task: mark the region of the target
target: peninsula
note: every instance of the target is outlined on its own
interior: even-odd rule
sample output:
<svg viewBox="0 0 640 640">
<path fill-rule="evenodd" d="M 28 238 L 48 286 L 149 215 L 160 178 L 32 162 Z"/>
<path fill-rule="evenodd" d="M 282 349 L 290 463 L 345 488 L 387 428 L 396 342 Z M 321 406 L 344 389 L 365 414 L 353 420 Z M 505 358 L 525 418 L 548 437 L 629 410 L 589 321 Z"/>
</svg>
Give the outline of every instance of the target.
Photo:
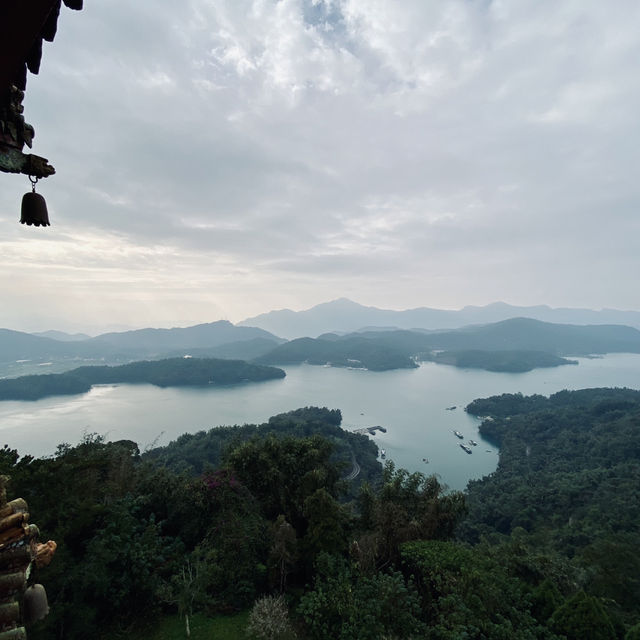
<svg viewBox="0 0 640 640">
<path fill-rule="evenodd" d="M 192 386 L 227 385 L 248 382 L 255 382 L 286 377 L 282 369 L 269 366 L 253 364 L 240 360 L 205 359 L 186 357 L 148 361 L 140 361 L 118 366 L 84 366 L 59 374 L 30 375 L 0 380 L 0 400 L 35 400 L 54 395 L 70 395 L 88 392 L 94 384 L 136 383 L 149 383 L 160 387 L 179 386 Z"/>
</svg>

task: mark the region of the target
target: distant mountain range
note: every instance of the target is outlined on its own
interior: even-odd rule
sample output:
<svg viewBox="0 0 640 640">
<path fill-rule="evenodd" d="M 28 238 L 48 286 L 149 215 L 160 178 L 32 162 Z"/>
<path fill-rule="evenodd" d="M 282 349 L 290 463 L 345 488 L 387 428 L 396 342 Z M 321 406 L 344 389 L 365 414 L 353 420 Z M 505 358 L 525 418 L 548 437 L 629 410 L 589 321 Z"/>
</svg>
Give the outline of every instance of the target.
<svg viewBox="0 0 640 640">
<path fill-rule="evenodd" d="M 91 338 L 48 332 L 58 339 L 0 328 L 0 377 L 10 378 L 24 375 L 62 372 L 81 365 L 118 364 L 188 355 L 200 358 L 237 359 L 265 364 L 281 364 L 303 362 L 359 367 L 374 370 L 414 367 L 416 358 L 464 366 L 501 367 L 505 370 L 523 370 L 539 366 L 555 366 L 563 362 L 549 357 L 627 352 L 640 353 L 640 331 L 634 327 L 617 324 L 551 323 L 527 317 L 513 318 L 497 321 L 486 321 L 487 316 L 508 315 L 522 309 L 500 303 L 486 307 L 466 307 L 458 312 L 427 309 L 392 311 L 367 307 L 342 299 L 298 313 L 290 311 L 273 312 L 250 320 L 275 327 L 285 335 L 301 331 L 306 327 L 307 336 L 288 341 L 263 328 L 235 325 L 225 320 L 182 328 L 160 329 L 151 328 L 104 334 Z M 601 320 L 618 313 L 633 321 L 635 312 L 593 311 L 528 307 L 525 311 L 588 318 L 596 314 Z M 435 325 L 466 321 L 468 325 L 453 329 L 430 329 L 428 323 Z M 343 332 L 342 328 L 356 326 L 356 331 Z M 338 327 L 337 332 L 325 333 L 330 326 Z M 413 329 L 396 329 L 397 325 L 409 325 Z M 307 337 L 319 333 L 319 338 Z"/>
<path fill-rule="evenodd" d="M 378 370 L 413 367 L 415 358 L 463 366 L 509 371 L 524 371 L 541 366 L 555 366 L 569 363 L 561 360 L 561 356 L 602 354 L 617 352 L 640 353 L 640 331 L 631 327 L 616 325 L 569 325 L 548 323 L 527 318 L 515 318 L 485 325 L 476 325 L 450 331 L 412 331 L 406 330 L 361 332 L 344 335 L 324 334 L 318 338 L 300 338 L 280 345 L 255 361 L 265 364 L 287 364 L 305 362 L 312 364 L 330 363 L 335 366 L 352 366 Z"/>
<path fill-rule="evenodd" d="M 620 324 L 640 328 L 640 312 L 606 309 L 598 310 L 567 308 L 552 308 L 545 305 L 521 307 L 498 302 L 484 306 L 467 306 L 459 310 L 446 310 L 423 307 L 399 311 L 363 306 L 344 297 L 333 301 L 317 305 L 307 310 L 296 312 L 288 309 L 273 311 L 244 320 L 237 325 L 261 328 L 288 339 L 307 336 L 314 337 L 327 332 L 355 332 L 367 328 L 406 329 L 452 329 L 475 324 L 493 323 L 516 317 L 525 317 L 553 323 L 583 325 L 594 324 Z"/>
<path fill-rule="evenodd" d="M 235 342 L 239 342 L 262 338 L 280 342 L 284 340 L 269 332 L 260 328 L 241 326 L 236 326 L 224 319 L 216 322 L 201 324 L 184 328 L 158 329 L 149 328 L 115 333 L 102 334 L 89 340 L 87 344 L 96 345 L 107 345 L 111 348 L 126 350 L 142 350 L 153 352 L 204 347 L 209 348 Z"/>
<path fill-rule="evenodd" d="M 71 334 L 65 332 L 53 330 L 43 331 L 45 332 L 35 333 L 31 334 L 40 337 L 49 338 L 60 341 L 78 341 L 91 339 L 91 336 L 83 333 L 79 333 Z"/>
<path fill-rule="evenodd" d="M 21 375 L 26 373 L 45 372 L 35 368 L 51 362 L 53 368 L 46 371 L 65 370 L 84 362 L 102 362 L 114 364 L 131 361 L 189 354 L 198 356 L 252 359 L 283 342 L 281 338 L 259 328 L 237 327 L 226 320 L 183 328 L 161 329 L 145 329 L 103 334 L 93 338 L 81 339 L 71 339 L 63 336 L 58 339 L 0 328 L 0 360 L 4 375 Z"/>
</svg>

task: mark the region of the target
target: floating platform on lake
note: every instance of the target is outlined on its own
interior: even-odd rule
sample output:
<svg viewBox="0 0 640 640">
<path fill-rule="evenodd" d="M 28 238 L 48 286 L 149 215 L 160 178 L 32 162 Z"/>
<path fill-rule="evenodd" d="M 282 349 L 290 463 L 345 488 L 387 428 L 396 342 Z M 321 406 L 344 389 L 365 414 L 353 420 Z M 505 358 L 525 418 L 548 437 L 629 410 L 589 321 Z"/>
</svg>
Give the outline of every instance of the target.
<svg viewBox="0 0 640 640">
<path fill-rule="evenodd" d="M 379 431 L 383 433 L 387 433 L 387 429 L 383 426 L 377 425 L 378 426 L 360 428 L 353 430 L 353 433 L 365 434 L 371 435 L 375 435 L 376 431 Z"/>
</svg>

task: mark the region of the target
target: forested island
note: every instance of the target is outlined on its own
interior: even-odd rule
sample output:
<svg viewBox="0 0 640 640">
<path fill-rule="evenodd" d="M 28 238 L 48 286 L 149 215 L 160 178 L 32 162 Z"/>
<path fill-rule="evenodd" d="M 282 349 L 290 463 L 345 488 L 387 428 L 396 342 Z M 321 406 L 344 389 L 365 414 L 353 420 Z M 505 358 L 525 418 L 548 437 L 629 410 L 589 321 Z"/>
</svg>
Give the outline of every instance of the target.
<svg viewBox="0 0 640 640">
<path fill-rule="evenodd" d="M 499 443 L 501 450 L 497 471 L 481 480 L 470 482 L 466 492 L 448 492 L 436 478 L 377 464 L 375 443 L 366 437 L 341 431 L 339 410 L 307 408 L 276 416 L 263 424 L 203 431 L 142 454 L 131 441 L 108 442 L 90 435 L 78 446 L 60 445 L 56 455 L 42 460 L 22 456 L 5 446 L 0 452 L 0 474 L 11 475 L 10 495 L 25 497 L 44 538 L 56 539 L 60 548 L 52 564 L 38 574 L 49 594 L 51 614 L 29 631 L 29 638 L 149 638 L 178 614 L 185 625 L 195 614 L 213 637 L 221 624 L 233 619 L 242 630 L 234 637 L 327 640 L 378 640 L 383 637 L 455 640 L 463 637 L 514 640 L 636 640 L 640 631 L 640 560 L 637 555 L 639 526 L 640 392 L 624 389 L 594 389 L 543 396 L 508 395 L 473 401 L 466 411 L 483 416 L 482 435 Z M 357 462 L 362 473 L 352 476 Z"/>
<path fill-rule="evenodd" d="M 278 346 L 255 360 L 255 362 L 270 364 L 296 364 L 304 362 L 309 364 L 359 368 L 375 371 L 380 371 L 403 368 L 416 368 L 416 364 L 408 351 L 398 349 L 381 341 L 358 335 L 340 337 L 329 334 L 316 339 L 308 338 L 296 339 Z"/>
<path fill-rule="evenodd" d="M 530 371 L 536 368 L 551 367 L 578 363 L 549 352 L 533 350 L 512 349 L 508 350 L 473 349 L 451 350 L 430 350 L 432 344 L 441 344 L 442 339 L 421 333 L 408 331 L 388 331 L 342 336 L 327 334 L 316 339 L 300 338 L 280 345 L 255 359 L 256 362 L 275 364 L 296 364 L 304 362 L 314 365 L 328 365 L 342 367 L 360 368 L 375 371 L 418 367 L 417 361 L 429 361 L 464 368 L 475 368 L 495 372 L 511 372 L 516 373 Z"/>
<path fill-rule="evenodd" d="M 87 366 L 76 368 L 64 373 L 21 376 L 21 377 L 0 380 L 0 400 L 35 400 L 54 395 L 70 395 L 88 392 L 93 385 L 102 384 L 135 383 L 147 383 L 162 387 L 224 385 L 268 380 L 286 377 L 282 369 L 269 366 L 248 363 L 240 360 L 206 359 L 186 357 L 149 361 L 140 361 L 118 366 Z"/>
<path fill-rule="evenodd" d="M 577 365 L 577 361 L 564 358 L 550 353 L 538 351 L 508 350 L 493 351 L 485 350 L 462 350 L 460 351 L 440 351 L 422 356 L 422 360 L 432 361 L 441 364 L 446 364 L 462 368 L 468 368 L 481 369 L 494 372 L 503 372 L 518 373 L 530 371 L 536 368 L 553 367 L 572 364 Z"/>
</svg>

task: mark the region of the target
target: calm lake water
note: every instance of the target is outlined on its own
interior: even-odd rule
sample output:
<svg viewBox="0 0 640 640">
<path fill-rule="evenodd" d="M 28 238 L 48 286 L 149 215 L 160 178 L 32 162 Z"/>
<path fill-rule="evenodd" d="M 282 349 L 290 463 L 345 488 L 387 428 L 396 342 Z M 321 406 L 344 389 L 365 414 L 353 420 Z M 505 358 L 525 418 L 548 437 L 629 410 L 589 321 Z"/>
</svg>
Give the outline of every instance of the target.
<svg viewBox="0 0 640 640">
<path fill-rule="evenodd" d="M 387 428 L 387 433 L 375 435 L 375 441 L 397 465 L 412 471 L 435 473 L 451 488 L 462 489 L 470 479 L 479 478 L 495 470 L 498 458 L 496 449 L 482 440 L 478 434 L 479 421 L 466 414 L 462 408 L 475 398 L 510 392 L 550 394 L 560 390 L 594 387 L 640 387 L 640 354 L 614 354 L 604 358 L 579 360 L 579 365 L 536 370 L 522 374 L 493 373 L 425 363 L 419 369 L 373 372 L 303 365 L 286 367 L 286 379 L 221 388 L 190 389 L 178 388 L 161 389 L 150 385 L 97 386 L 84 395 L 49 398 L 34 402 L 0 402 L 0 443 L 15 448 L 21 453 L 39 456 L 52 454 L 59 443 L 76 444 L 85 433 L 98 433 L 110 440 L 129 439 L 136 441 L 141 449 L 166 444 L 183 433 L 209 429 L 214 426 L 264 422 L 272 415 L 300 407 L 314 405 L 341 409 L 345 429 L 381 425 Z M 478 443 L 471 455 L 465 454 L 453 432 L 455 428 Z M 445 408 L 454 405 L 458 408 L 450 412 Z"/>
</svg>

